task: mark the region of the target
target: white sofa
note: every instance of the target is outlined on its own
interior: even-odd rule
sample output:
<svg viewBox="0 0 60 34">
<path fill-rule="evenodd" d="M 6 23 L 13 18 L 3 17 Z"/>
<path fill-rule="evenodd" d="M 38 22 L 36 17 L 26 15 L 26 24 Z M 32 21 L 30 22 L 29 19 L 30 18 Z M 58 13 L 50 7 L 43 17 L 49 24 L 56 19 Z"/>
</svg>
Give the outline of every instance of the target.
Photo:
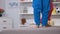
<svg viewBox="0 0 60 34">
<path fill-rule="evenodd" d="M 16 30 L 14 29 L 8 30 L 4 30 L 1 32 L 0 33 L 1 34 L 60 34 L 60 26 L 54 26 L 56 27 L 52 27 L 42 28 L 29 28 Z"/>
</svg>

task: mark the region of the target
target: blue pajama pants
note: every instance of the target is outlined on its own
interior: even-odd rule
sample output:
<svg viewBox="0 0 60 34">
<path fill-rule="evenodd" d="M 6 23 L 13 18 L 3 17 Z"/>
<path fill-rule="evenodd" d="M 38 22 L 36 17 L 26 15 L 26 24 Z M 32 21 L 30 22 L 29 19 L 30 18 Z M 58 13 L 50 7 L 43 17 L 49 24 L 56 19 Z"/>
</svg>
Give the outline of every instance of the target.
<svg viewBox="0 0 60 34">
<path fill-rule="evenodd" d="M 34 12 L 34 19 L 37 26 L 41 25 L 40 24 L 40 13 L 42 13 L 42 26 L 46 26 L 48 21 L 48 14 L 50 10 L 50 0 L 33 0 L 33 4 Z"/>
</svg>

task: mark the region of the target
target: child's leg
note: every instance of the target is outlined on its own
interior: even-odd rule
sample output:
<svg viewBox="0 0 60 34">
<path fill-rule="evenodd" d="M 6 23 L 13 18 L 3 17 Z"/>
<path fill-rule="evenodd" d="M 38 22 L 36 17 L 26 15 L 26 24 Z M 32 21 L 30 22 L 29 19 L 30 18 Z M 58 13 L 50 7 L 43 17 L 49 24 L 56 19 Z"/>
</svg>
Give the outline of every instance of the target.
<svg viewBox="0 0 60 34">
<path fill-rule="evenodd" d="M 50 0 L 50 9 L 48 19 L 49 22 L 51 20 L 51 16 L 53 8 L 52 0 Z"/>
<path fill-rule="evenodd" d="M 48 21 L 48 17 L 50 9 L 50 0 L 43 0 L 43 4 L 42 15 L 42 26 L 46 26 Z"/>
<path fill-rule="evenodd" d="M 48 24 L 47 25 L 48 27 L 52 25 L 50 25 L 51 21 L 51 17 L 53 9 L 53 7 L 52 0 L 50 0 L 50 9 L 48 17 Z"/>
<path fill-rule="evenodd" d="M 40 16 L 41 4 L 41 0 L 33 0 L 33 4 L 34 12 L 34 19 L 36 23 L 37 26 L 41 25 L 40 24 Z"/>
</svg>

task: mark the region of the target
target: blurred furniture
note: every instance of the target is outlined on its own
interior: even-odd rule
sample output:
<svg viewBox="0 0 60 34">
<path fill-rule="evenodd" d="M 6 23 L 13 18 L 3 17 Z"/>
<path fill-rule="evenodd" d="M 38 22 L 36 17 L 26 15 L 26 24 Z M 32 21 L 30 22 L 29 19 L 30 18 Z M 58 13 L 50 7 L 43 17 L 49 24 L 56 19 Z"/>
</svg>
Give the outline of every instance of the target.
<svg viewBox="0 0 60 34">
<path fill-rule="evenodd" d="M 12 19 L 7 17 L 0 17 L 0 30 L 11 29 L 12 27 Z"/>
</svg>

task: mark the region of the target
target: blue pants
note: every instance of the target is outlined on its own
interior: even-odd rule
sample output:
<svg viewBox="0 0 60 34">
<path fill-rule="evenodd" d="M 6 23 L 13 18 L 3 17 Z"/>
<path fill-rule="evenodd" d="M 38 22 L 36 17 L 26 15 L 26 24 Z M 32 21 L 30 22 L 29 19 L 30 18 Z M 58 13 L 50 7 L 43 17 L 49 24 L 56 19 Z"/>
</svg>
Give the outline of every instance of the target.
<svg viewBox="0 0 60 34">
<path fill-rule="evenodd" d="M 42 26 L 46 26 L 48 21 L 48 14 L 50 10 L 50 0 L 33 0 L 33 4 L 34 12 L 34 19 L 36 23 L 37 26 L 41 25 L 40 24 L 40 13 L 42 13 Z"/>
</svg>

